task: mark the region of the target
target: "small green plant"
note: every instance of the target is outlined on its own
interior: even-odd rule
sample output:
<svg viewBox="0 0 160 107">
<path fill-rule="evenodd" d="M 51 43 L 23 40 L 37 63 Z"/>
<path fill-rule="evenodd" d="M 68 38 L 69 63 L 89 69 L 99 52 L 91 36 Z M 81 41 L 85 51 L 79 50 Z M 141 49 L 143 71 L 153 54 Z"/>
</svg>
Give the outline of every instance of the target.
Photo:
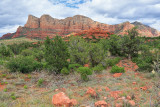
<svg viewBox="0 0 160 107">
<path fill-rule="evenodd" d="M 27 89 L 28 88 L 25 84 L 24 87 L 24 89 Z"/>
<path fill-rule="evenodd" d="M 92 72 L 93 71 L 97 73 L 100 73 L 103 69 L 104 71 L 104 68 L 102 64 L 100 64 L 92 68 Z"/>
<path fill-rule="evenodd" d="M 106 62 L 106 67 L 111 66 L 113 66 L 118 63 L 121 59 L 120 57 L 115 57 L 117 58 L 107 59 Z"/>
<path fill-rule="evenodd" d="M 42 86 L 42 85 L 44 81 L 44 79 L 39 79 L 37 83 L 38 86 Z"/>
<path fill-rule="evenodd" d="M 28 77 L 30 80 L 32 76 L 29 74 Z"/>
<path fill-rule="evenodd" d="M 119 67 L 115 65 L 116 66 L 113 66 L 110 72 L 113 73 L 124 73 L 125 72 L 124 67 Z"/>
<path fill-rule="evenodd" d="M 2 76 L 3 78 L 7 76 L 6 74 L 2 74 Z"/>
<path fill-rule="evenodd" d="M 8 82 L 5 82 L 5 84 L 8 84 Z"/>
<path fill-rule="evenodd" d="M 16 100 L 16 96 L 12 96 L 10 97 L 14 100 Z"/>
<path fill-rule="evenodd" d="M 7 88 L 6 88 L 2 91 L 7 92 Z"/>
<path fill-rule="evenodd" d="M 69 70 L 73 71 L 74 69 L 74 71 L 78 68 L 83 66 L 79 64 L 69 64 L 69 68 L 68 66 Z"/>
<path fill-rule="evenodd" d="M 11 93 L 11 97 L 13 100 L 17 100 L 16 99 L 15 93 Z"/>
<path fill-rule="evenodd" d="M 65 67 L 61 70 L 61 74 L 69 75 L 67 74 L 69 74 L 69 70 Z"/>
<path fill-rule="evenodd" d="M 18 56 L 16 57 L 11 59 L 7 64 L 7 68 L 10 69 L 11 72 L 17 72 L 18 71 L 22 73 L 28 73 L 33 71 L 37 69 L 41 69 L 42 66 L 41 63 L 37 62 L 32 56 L 25 56 L 27 57 L 22 56 Z"/>
<path fill-rule="evenodd" d="M 78 71 L 81 75 L 81 79 L 85 81 L 88 81 L 89 80 L 88 75 L 92 75 L 92 70 L 87 67 L 80 67 L 77 69 L 77 73 Z"/>
</svg>

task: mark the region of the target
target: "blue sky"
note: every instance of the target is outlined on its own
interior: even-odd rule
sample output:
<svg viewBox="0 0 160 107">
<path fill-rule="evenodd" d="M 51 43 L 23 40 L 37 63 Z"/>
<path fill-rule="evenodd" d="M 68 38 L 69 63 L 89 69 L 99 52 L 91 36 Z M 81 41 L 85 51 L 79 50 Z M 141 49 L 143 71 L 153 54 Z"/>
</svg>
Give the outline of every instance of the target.
<svg viewBox="0 0 160 107">
<path fill-rule="evenodd" d="M 158 0 L 1 0 L 0 5 L 0 36 L 9 32 L 15 32 L 18 26 L 24 26 L 27 20 L 29 14 L 31 14 L 37 17 L 39 17 L 44 14 L 48 14 L 55 18 L 59 18 L 61 19 L 79 14 L 84 15 L 93 19 L 93 20 L 108 24 L 116 24 L 121 23 L 127 21 L 133 22 L 135 21 L 139 21 L 156 29 L 160 30 L 160 1 Z"/>
</svg>

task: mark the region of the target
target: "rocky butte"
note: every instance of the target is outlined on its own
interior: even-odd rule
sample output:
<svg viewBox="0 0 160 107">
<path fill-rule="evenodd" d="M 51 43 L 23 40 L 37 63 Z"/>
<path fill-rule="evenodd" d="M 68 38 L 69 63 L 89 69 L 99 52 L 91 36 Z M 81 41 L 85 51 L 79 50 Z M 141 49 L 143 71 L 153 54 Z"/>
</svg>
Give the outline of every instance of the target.
<svg viewBox="0 0 160 107">
<path fill-rule="evenodd" d="M 93 20 L 85 16 L 80 15 L 76 15 L 72 17 L 68 17 L 64 19 L 59 19 L 53 18 L 49 15 L 43 15 L 39 18 L 36 17 L 32 15 L 29 15 L 28 18 L 27 23 L 22 27 L 20 26 L 15 33 L 11 34 L 10 33 L 1 37 L 0 39 L 6 39 L 11 38 L 22 37 L 24 36 L 28 38 L 37 38 L 42 39 L 48 36 L 51 38 L 52 38 L 57 35 L 62 36 L 68 35 L 72 33 L 77 34 L 82 34 L 88 30 L 91 31 L 93 29 L 97 28 L 103 31 L 104 32 L 100 34 L 107 32 L 113 33 L 118 35 L 122 35 L 126 34 L 126 30 L 128 30 L 136 26 L 138 27 L 138 31 L 140 34 L 140 36 L 152 37 L 156 37 L 160 35 L 160 32 L 157 30 L 143 24 L 139 22 L 129 23 L 131 22 L 125 22 L 120 24 L 112 25 L 101 23 Z"/>
</svg>

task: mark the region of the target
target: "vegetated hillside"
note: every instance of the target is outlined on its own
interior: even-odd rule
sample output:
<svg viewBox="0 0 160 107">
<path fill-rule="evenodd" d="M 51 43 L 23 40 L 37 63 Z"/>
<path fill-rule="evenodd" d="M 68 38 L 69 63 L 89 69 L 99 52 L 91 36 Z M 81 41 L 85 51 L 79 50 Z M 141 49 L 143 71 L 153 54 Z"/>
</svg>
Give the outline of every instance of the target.
<svg viewBox="0 0 160 107">
<path fill-rule="evenodd" d="M 0 40 L 4 43 L 0 43 L 0 107 L 23 107 L 34 106 L 39 107 L 43 106 L 47 107 L 54 106 L 65 106 L 69 107 L 73 106 L 84 107 L 88 106 L 95 107 L 140 107 L 150 107 L 148 106 L 158 107 L 160 103 L 160 86 L 159 88 L 160 80 L 160 38 L 140 37 L 136 28 L 132 28 L 127 33 L 128 35 L 119 36 L 114 34 L 109 37 L 106 34 L 104 38 L 99 39 L 99 35 L 103 34 L 102 29 L 93 29 L 81 32 L 82 36 L 69 36 L 67 43 L 60 35 L 52 39 L 48 37 L 43 41 L 34 42 L 26 38 L 15 38 L 10 41 L 15 40 L 14 44 L 7 43 L 7 40 Z M 89 38 L 94 34 L 93 38 Z M 109 33 L 104 31 L 104 34 Z M 31 41 L 26 42 L 26 39 Z"/>
<path fill-rule="evenodd" d="M 97 28 L 101 29 L 107 32 L 113 33 L 118 35 L 122 35 L 126 34 L 126 30 L 128 30 L 136 26 L 138 26 L 138 32 L 141 34 L 138 36 L 155 37 L 156 37 L 160 35 L 160 32 L 148 26 L 146 26 L 138 22 L 131 23 L 129 22 L 125 22 L 120 24 L 112 25 L 101 23 L 93 20 L 85 16 L 80 15 L 76 15 L 72 17 L 68 17 L 64 19 L 60 19 L 52 18 L 51 16 L 47 15 L 43 15 L 39 18 L 36 17 L 29 14 L 27 23 L 22 27 L 20 26 L 15 33 L 15 34 L 10 35 L 12 39 L 13 38 L 14 38 L 22 36 L 22 37 L 24 36 L 28 38 L 38 38 L 43 39 L 48 36 L 51 38 L 55 37 L 56 35 L 63 36 L 73 33 L 79 33 L 83 31 L 83 30 L 85 31 L 90 29 Z M 5 39 L 6 38 L 5 34 L 1 39 Z M 7 37 L 8 39 L 8 36 Z"/>
<path fill-rule="evenodd" d="M 0 40 L 0 44 L 10 45 L 13 44 L 18 44 L 26 42 L 32 42 L 30 43 L 34 42 L 38 42 L 40 40 L 26 38 L 24 37 L 19 38 L 7 39 L 2 40 L 4 39 Z"/>
</svg>

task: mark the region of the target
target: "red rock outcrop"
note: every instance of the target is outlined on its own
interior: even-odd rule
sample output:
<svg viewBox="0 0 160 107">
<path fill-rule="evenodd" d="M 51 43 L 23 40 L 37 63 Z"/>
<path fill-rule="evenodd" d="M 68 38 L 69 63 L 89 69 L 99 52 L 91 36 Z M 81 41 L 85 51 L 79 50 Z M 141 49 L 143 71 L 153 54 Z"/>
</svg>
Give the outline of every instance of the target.
<svg viewBox="0 0 160 107">
<path fill-rule="evenodd" d="M 34 16 L 30 15 L 28 16 L 28 20 L 24 27 L 31 28 L 39 28 L 40 26 L 40 19 Z"/>
<path fill-rule="evenodd" d="M 113 77 L 119 77 L 123 74 L 121 73 L 117 73 L 113 74 Z"/>
<path fill-rule="evenodd" d="M 106 102 L 103 100 L 101 101 L 99 101 L 95 102 L 95 107 L 107 107 L 108 106 Z"/>
<path fill-rule="evenodd" d="M 1 39 L 8 39 L 13 38 L 11 37 L 15 34 L 11 33 L 8 33 L 6 34 L 1 37 L 0 38 Z"/>
<path fill-rule="evenodd" d="M 83 38 L 88 38 L 92 39 L 96 38 L 97 39 L 102 38 L 106 38 L 113 34 L 113 33 L 107 31 L 97 27 L 98 28 L 91 28 L 88 30 L 84 30 L 80 32 L 75 34 L 75 36 L 83 36 Z M 93 38 L 93 36 L 94 36 L 94 37 Z"/>
<path fill-rule="evenodd" d="M 64 19 L 60 19 L 52 18 L 51 16 L 47 15 L 43 15 L 39 18 L 35 17 L 36 16 L 29 15 L 28 20 L 24 27 L 20 27 L 18 28 L 16 33 L 12 38 L 23 36 L 25 36 L 29 38 L 40 38 L 42 39 L 48 36 L 52 38 L 53 37 L 57 35 L 57 34 L 61 36 L 68 35 L 72 33 L 76 33 L 83 34 L 83 33 L 92 34 L 92 33 L 98 36 L 108 36 L 106 35 L 110 32 L 118 35 L 122 35 L 126 34 L 126 30 L 128 30 L 136 26 L 138 26 L 138 30 L 140 34 L 140 36 L 152 37 L 156 37 L 160 35 L 160 32 L 148 26 L 142 24 L 138 22 L 130 23 L 131 22 L 126 22 L 119 24 L 114 25 L 110 25 L 98 22 L 91 19 L 85 16 L 80 15 L 76 15 L 72 17 L 69 17 Z M 94 28 L 98 28 L 101 29 L 97 32 L 96 33 Z M 1 38 L 5 38 L 5 36 Z"/>
<path fill-rule="evenodd" d="M 93 97 L 97 97 L 97 93 L 96 92 L 93 88 L 89 87 L 86 93 L 87 94 L 91 95 Z"/>
<path fill-rule="evenodd" d="M 52 99 L 52 102 L 54 106 L 58 106 L 58 107 L 62 106 L 69 107 L 76 105 L 77 105 L 77 100 L 73 99 L 69 99 L 65 94 L 66 93 L 61 92 L 59 93 L 54 95 Z"/>
<path fill-rule="evenodd" d="M 125 59 L 126 60 L 122 60 L 117 64 L 116 65 L 120 67 L 124 67 L 125 71 L 135 71 L 139 68 L 138 67 L 135 62 L 134 64 L 132 61 Z"/>
</svg>

